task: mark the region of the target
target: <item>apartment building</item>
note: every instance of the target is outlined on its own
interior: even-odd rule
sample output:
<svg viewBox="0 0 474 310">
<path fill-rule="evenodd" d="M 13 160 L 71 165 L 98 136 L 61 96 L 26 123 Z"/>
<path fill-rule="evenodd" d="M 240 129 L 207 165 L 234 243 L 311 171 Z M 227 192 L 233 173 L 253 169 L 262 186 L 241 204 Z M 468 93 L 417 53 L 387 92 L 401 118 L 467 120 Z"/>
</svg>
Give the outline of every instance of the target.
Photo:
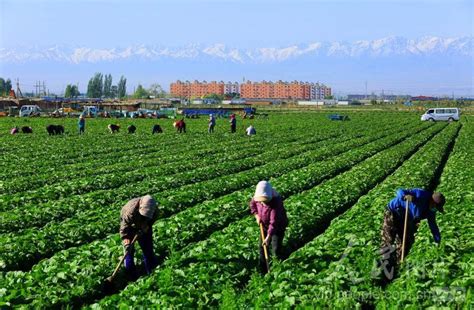
<svg viewBox="0 0 474 310">
<path fill-rule="evenodd" d="M 229 82 L 224 84 L 224 94 L 226 95 L 235 94 L 239 94 L 240 92 L 240 86 L 238 82 L 233 82 L 235 83 Z"/>
<path fill-rule="evenodd" d="M 178 81 L 170 84 L 170 93 L 174 96 L 183 98 L 200 97 L 210 94 L 217 94 L 222 95 L 236 93 L 240 93 L 240 98 L 257 99 L 283 99 L 306 100 L 314 100 L 323 99 L 328 96 L 331 96 L 331 88 L 323 84 L 298 81 L 286 82 L 280 80 L 276 82 L 267 81 L 255 82 L 248 81 L 240 85 L 236 82 L 232 83 L 230 82 L 226 83 L 213 81 L 209 83 L 205 81 L 182 82 Z"/>
</svg>

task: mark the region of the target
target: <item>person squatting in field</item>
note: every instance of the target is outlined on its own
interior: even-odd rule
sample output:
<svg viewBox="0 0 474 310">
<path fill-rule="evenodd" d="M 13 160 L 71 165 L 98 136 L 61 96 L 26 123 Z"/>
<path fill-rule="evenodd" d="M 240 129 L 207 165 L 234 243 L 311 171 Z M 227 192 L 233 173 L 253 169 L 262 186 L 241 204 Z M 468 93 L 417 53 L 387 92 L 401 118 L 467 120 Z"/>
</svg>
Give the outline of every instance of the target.
<svg viewBox="0 0 474 310">
<path fill-rule="evenodd" d="M 265 238 L 263 242 L 267 246 L 271 244 L 272 255 L 278 258 L 282 258 L 282 244 L 286 228 L 288 225 L 288 218 L 283 204 L 283 200 L 279 193 L 273 189 L 270 183 L 266 181 L 261 181 L 257 184 L 255 193 L 249 204 L 251 214 L 254 215 L 258 225 L 262 224 Z M 260 258 L 259 263 L 263 274 L 268 272 L 261 238 L 259 234 Z"/>
<path fill-rule="evenodd" d="M 416 188 L 414 189 L 399 189 L 396 193 L 396 197 L 391 200 L 386 207 L 384 215 L 383 225 L 381 235 L 382 242 L 380 251 L 381 257 L 380 265 L 383 270 L 385 276 L 385 280 L 392 280 L 396 264 L 400 262 L 402 254 L 402 245 L 405 219 L 406 203 L 408 200 L 408 216 L 406 233 L 405 250 L 404 256 L 406 256 L 414 242 L 414 237 L 421 220 L 426 219 L 432 234 L 435 242 L 439 244 L 441 240 L 441 235 L 436 222 L 436 212 L 444 212 L 445 197 L 441 193 L 428 191 Z"/>
<path fill-rule="evenodd" d="M 141 197 L 132 199 L 126 203 L 121 210 L 120 235 L 124 249 L 125 260 L 124 261 L 127 278 L 134 281 L 138 276 L 134 260 L 134 254 L 135 250 L 131 240 L 138 234 L 137 240 L 143 252 L 143 259 L 145 270 L 148 274 L 157 266 L 157 259 L 154 254 L 153 249 L 152 226 L 158 216 L 156 202 L 152 196 L 148 195 Z"/>
<path fill-rule="evenodd" d="M 215 116 L 214 118 L 213 114 L 211 114 L 209 115 L 208 128 L 208 133 L 213 133 L 214 131 L 214 130 L 216 123 Z"/>
<path fill-rule="evenodd" d="M 183 117 L 183 119 L 177 121 L 173 123 L 173 125 L 176 129 L 178 133 L 186 133 L 186 125 Z"/>
<path fill-rule="evenodd" d="M 231 114 L 230 119 L 230 125 L 231 133 L 235 133 L 236 132 L 236 128 L 237 124 L 236 123 L 236 119 L 235 114 Z"/>
<path fill-rule="evenodd" d="M 152 128 L 152 134 L 158 133 L 162 133 L 163 132 L 161 126 L 159 124 L 155 124 Z"/>
<path fill-rule="evenodd" d="M 10 134 L 13 135 L 18 134 L 19 132 L 19 128 L 16 126 L 14 127 L 10 130 Z"/>
<path fill-rule="evenodd" d="M 256 131 L 254 127 L 252 126 L 254 125 L 250 125 L 246 130 L 246 134 L 249 136 L 255 135 L 256 133 Z"/>
</svg>

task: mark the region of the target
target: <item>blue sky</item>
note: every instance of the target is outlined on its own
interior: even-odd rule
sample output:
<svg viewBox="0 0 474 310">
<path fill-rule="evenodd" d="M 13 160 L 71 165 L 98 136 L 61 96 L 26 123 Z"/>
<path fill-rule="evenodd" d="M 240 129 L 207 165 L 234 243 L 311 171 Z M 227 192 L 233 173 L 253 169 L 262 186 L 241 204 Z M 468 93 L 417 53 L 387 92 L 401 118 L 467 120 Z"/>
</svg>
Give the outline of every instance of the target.
<svg viewBox="0 0 474 310">
<path fill-rule="evenodd" d="M 67 83 L 87 85 L 87 80 L 97 71 L 113 74 L 116 81 L 122 74 L 127 77 L 130 90 L 139 83 L 145 86 L 158 82 L 166 89 L 171 81 L 178 79 L 207 79 L 240 81 L 244 76 L 255 80 L 268 79 L 323 81 L 340 93 L 365 92 L 365 80 L 369 81 L 369 91 L 391 90 L 395 93 L 426 94 L 449 94 L 474 95 L 473 86 L 474 67 L 472 57 L 467 56 L 439 55 L 435 58 L 417 56 L 413 58 L 361 58 L 354 57 L 350 59 L 309 57 L 265 65 L 253 64 L 238 65 L 229 61 L 223 63 L 216 56 L 210 60 L 165 58 L 161 60 L 144 60 L 134 61 L 103 60 L 96 62 L 65 63 L 57 60 L 39 61 L 32 52 L 28 63 L 9 63 L 16 48 L 35 48 L 38 52 L 54 46 L 72 48 L 83 47 L 93 49 L 125 49 L 131 46 L 150 45 L 186 51 L 189 44 L 200 44 L 205 47 L 218 43 L 237 48 L 241 51 L 262 47 L 281 48 L 318 42 L 354 42 L 360 40 L 376 40 L 394 36 L 416 40 L 425 37 L 454 38 L 473 36 L 473 0 L 325 0 L 240 0 L 169 0 L 165 1 L 137 0 L 120 1 L 104 0 L 0 0 L 0 77 L 19 78 L 26 85 L 33 85 L 36 80 L 44 80 L 53 91 L 62 91 Z"/>
<path fill-rule="evenodd" d="M 473 1 L 445 0 L 420 1 L 414 0 L 388 1 L 380 0 L 366 1 L 344 0 L 324 1 L 232 0 L 218 0 L 123 1 L 101 0 L 97 1 L 57 0 L 1 0 L 1 47 L 11 47 L 19 45 L 39 45 L 72 44 L 94 47 L 126 46 L 130 44 L 163 44 L 173 46 L 191 43 L 212 43 L 219 42 L 240 47 L 253 47 L 257 45 L 282 45 L 313 41 L 370 40 L 390 36 L 400 36 L 411 38 L 429 35 L 442 36 L 467 36 L 473 33 Z"/>
</svg>

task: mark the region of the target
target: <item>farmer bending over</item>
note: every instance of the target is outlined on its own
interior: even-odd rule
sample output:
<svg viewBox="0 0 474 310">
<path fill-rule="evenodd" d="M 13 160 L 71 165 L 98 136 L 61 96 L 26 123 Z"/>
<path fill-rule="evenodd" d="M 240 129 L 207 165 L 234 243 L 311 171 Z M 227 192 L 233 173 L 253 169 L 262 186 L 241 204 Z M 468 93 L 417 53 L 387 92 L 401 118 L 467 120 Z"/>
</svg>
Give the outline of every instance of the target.
<svg viewBox="0 0 474 310">
<path fill-rule="evenodd" d="M 263 242 L 266 246 L 271 245 L 273 255 L 281 259 L 282 249 L 282 243 L 285 231 L 288 224 L 288 220 L 285 209 L 283 204 L 283 200 L 279 193 L 274 190 L 269 182 L 265 181 L 261 181 L 257 184 L 254 197 L 250 200 L 250 211 L 255 217 L 258 224 L 262 223 L 265 237 Z M 264 274 L 268 272 L 264 255 L 264 250 L 262 245 L 262 241 L 260 236 L 260 267 Z"/>
<path fill-rule="evenodd" d="M 143 259 L 145 270 L 149 274 L 157 264 L 157 260 L 153 252 L 152 224 L 157 220 L 157 216 L 156 201 L 149 195 L 132 199 L 121 209 L 120 235 L 124 247 L 125 257 L 124 263 L 128 279 L 136 279 L 138 275 L 136 269 L 134 262 L 134 245 L 131 244 L 134 237 L 138 234 L 138 243 L 139 243 L 143 253 Z"/>
<path fill-rule="evenodd" d="M 381 267 L 383 267 L 385 275 L 388 280 L 392 279 L 395 264 L 400 262 L 402 251 L 402 245 L 405 219 L 406 201 L 409 203 L 405 247 L 405 256 L 407 255 L 414 241 L 414 237 L 421 220 L 426 219 L 432 233 L 435 242 L 439 244 L 441 240 L 440 232 L 436 222 L 436 211 L 444 212 L 445 197 L 441 193 L 435 192 L 434 193 L 421 189 L 399 189 L 396 193 L 396 197 L 389 202 L 385 211 L 382 232 L 382 242 L 380 251 L 382 256 Z"/>
</svg>

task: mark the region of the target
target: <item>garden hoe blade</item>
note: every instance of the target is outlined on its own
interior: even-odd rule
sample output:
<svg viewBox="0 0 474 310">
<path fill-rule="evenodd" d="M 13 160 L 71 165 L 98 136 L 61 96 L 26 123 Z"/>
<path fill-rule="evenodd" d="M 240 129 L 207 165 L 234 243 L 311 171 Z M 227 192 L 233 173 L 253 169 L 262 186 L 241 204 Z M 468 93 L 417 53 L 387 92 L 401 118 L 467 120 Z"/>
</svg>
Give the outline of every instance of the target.
<svg viewBox="0 0 474 310">
<path fill-rule="evenodd" d="M 125 253 L 120 259 L 112 275 L 106 278 L 106 279 L 103 284 L 103 291 L 107 293 L 110 293 L 115 291 L 114 281 L 113 281 L 125 259 L 125 258 L 128 253 Z M 137 239 L 138 238 L 138 234 L 136 234 L 133 239 L 130 245 L 133 245 Z"/>
</svg>

